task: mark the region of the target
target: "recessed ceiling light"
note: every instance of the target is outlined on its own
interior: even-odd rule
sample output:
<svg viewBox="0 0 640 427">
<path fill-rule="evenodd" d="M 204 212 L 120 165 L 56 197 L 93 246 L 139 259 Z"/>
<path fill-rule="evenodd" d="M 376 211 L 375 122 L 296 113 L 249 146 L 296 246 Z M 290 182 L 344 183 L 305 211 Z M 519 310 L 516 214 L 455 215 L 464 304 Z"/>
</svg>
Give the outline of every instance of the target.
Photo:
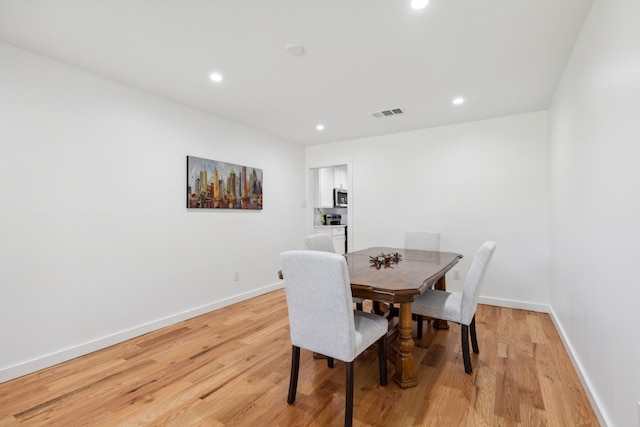
<svg viewBox="0 0 640 427">
<path fill-rule="evenodd" d="M 425 8 L 428 5 L 429 1 L 430 0 L 412 0 L 411 5 L 412 8 L 417 10 Z"/>
<path fill-rule="evenodd" d="M 217 82 L 221 82 L 222 80 L 223 79 L 221 74 L 216 72 L 212 73 L 211 72 L 210 76 L 209 76 L 212 81 Z"/>
<path fill-rule="evenodd" d="M 464 103 L 465 102 L 464 98 L 461 97 L 457 97 L 452 101 L 454 105 L 460 105 Z"/>
<path fill-rule="evenodd" d="M 323 131 L 325 128 L 326 127 L 322 124 L 318 124 L 316 127 L 317 130 L 319 131 Z"/>
</svg>

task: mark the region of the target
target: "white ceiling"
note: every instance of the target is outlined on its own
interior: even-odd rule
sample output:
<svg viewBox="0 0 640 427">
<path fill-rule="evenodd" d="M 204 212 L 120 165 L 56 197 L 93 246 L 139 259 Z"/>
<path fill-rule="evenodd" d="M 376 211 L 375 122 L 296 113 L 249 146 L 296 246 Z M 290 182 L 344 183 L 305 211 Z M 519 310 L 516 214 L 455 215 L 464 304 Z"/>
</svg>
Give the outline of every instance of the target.
<svg viewBox="0 0 640 427">
<path fill-rule="evenodd" d="M 425 10 L 411 10 L 408 0 L 0 0 L 0 40 L 96 73 L 243 124 L 291 142 L 311 145 L 546 109 L 592 0 L 432 0 Z M 405 114 L 375 119 L 370 113 L 400 107 Z M 307 52 L 301 56 L 290 56 L 284 49 L 289 44 L 302 44 Z M 221 71 L 225 80 L 217 85 L 208 79 L 210 72 Z M 467 100 L 462 106 L 453 106 L 451 100 L 460 95 Z M 319 122 L 327 127 L 320 133 L 314 128 Z"/>
</svg>

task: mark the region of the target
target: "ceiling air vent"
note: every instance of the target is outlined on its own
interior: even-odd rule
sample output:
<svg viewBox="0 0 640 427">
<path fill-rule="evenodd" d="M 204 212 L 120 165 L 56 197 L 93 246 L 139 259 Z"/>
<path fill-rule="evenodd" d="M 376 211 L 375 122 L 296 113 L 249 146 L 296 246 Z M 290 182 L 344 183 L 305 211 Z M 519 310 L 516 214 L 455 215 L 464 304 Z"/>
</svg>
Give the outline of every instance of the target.
<svg viewBox="0 0 640 427">
<path fill-rule="evenodd" d="M 402 114 L 405 112 L 400 108 L 395 108 L 393 109 L 385 110 L 377 112 L 371 113 L 373 116 L 378 118 L 381 117 L 388 117 L 396 115 Z"/>
</svg>

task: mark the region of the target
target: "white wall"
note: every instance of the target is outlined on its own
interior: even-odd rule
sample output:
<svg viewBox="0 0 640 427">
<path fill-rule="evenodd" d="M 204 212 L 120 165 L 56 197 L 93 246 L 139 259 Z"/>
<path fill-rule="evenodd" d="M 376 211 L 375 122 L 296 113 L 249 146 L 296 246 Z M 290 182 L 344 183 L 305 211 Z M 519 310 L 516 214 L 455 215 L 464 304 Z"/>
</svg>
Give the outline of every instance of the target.
<svg viewBox="0 0 640 427">
<path fill-rule="evenodd" d="M 0 43 L 0 302 L 0 382 L 148 331 L 278 287 L 278 252 L 303 245 L 304 149 L 241 126 L 112 81 Z M 186 210 L 186 159 L 187 154 L 260 168 L 264 170 L 264 211 Z M 240 282 L 233 282 L 234 271 L 240 271 Z"/>
<path fill-rule="evenodd" d="M 440 230 L 442 250 L 461 253 L 465 256 L 459 265 L 464 276 L 476 251 L 485 240 L 497 241 L 497 248 L 482 291 L 483 301 L 499 305 L 547 311 L 549 298 L 548 215 L 548 129 L 546 111 L 528 114 L 310 147 L 306 149 L 307 168 L 346 163 L 349 167 L 350 193 L 349 222 L 351 249 L 360 249 L 377 245 L 402 247 L 404 231 L 414 229 Z M 460 290 L 463 282 L 448 277 L 448 289 Z M 308 231 L 311 224 L 309 212 Z"/>
<path fill-rule="evenodd" d="M 638 338 L 640 287 L 636 270 L 640 257 L 640 90 L 640 3 L 636 1 L 612 0 L 597 0 L 592 7 L 557 90 L 550 112 L 551 158 L 551 236 L 552 274 L 551 305 L 560 328 L 605 418 L 605 423 L 611 426 L 640 426 L 640 342 Z"/>
</svg>

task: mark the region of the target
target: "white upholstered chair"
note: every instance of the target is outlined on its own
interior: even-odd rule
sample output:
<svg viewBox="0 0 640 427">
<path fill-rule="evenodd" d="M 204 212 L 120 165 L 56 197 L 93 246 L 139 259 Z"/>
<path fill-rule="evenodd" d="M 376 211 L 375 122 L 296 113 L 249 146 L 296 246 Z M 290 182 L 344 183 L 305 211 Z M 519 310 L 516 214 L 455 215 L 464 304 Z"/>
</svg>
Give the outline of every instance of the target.
<svg viewBox="0 0 640 427">
<path fill-rule="evenodd" d="M 330 235 L 321 233 L 307 235 L 304 240 L 306 249 L 309 250 L 321 251 L 335 253 L 335 249 L 333 243 L 333 239 Z M 363 310 L 363 299 L 359 298 L 353 298 L 353 302 L 355 303 L 358 310 Z"/>
<path fill-rule="evenodd" d="M 309 250 L 323 251 L 328 252 L 335 253 L 335 249 L 333 243 L 333 239 L 330 235 L 321 233 L 307 235 L 304 240 L 306 249 Z"/>
<path fill-rule="evenodd" d="M 423 250 L 438 251 L 440 246 L 440 233 L 435 231 L 405 231 L 404 246 L 405 249 L 416 249 Z"/>
<path fill-rule="evenodd" d="M 464 364 L 466 373 L 471 375 L 472 371 L 469 348 L 469 331 L 474 354 L 479 352 L 476 335 L 475 314 L 480 290 L 486 270 L 496 246 L 495 242 L 487 241 L 480 247 L 473 260 L 464 284 L 463 293 L 454 293 L 433 289 L 428 289 L 414 300 L 412 306 L 412 313 L 457 323 L 461 325 L 461 339 Z"/>
<path fill-rule="evenodd" d="M 353 310 L 351 290 L 347 263 L 343 256 L 332 252 L 308 251 L 288 251 L 280 254 L 288 309 L 292 347 L 291 376 L 287 403 L 291 404 L 295 401 L 299 368 L 300 350 L 302 348 L 328 356 L 331 367 L 334 358 L 346 362 L 346 383 L 345 426 L 352 426 L 353 402 L 354 359 L 372 344 L 378 342 L 380 384 L 384 386 L 387 382 L 385 337 L 388 329 L 388 323 L 385 318 L 369 313 Z"/>
</svg>

